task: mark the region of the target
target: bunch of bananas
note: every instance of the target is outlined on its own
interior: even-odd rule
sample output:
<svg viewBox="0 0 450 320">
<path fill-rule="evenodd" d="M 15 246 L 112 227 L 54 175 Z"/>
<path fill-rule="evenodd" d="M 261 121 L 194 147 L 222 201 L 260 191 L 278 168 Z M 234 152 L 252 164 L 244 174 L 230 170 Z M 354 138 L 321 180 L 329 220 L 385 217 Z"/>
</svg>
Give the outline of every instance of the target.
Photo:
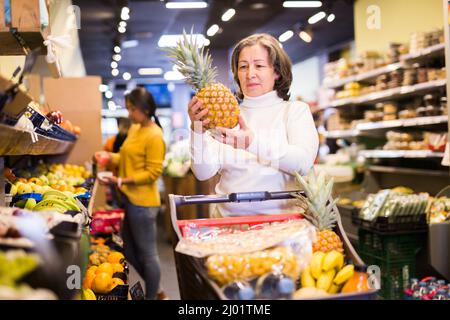
<svg viewBox="0 0 450 320">
<path fill-rule="evenodd" d="M 354 266 L 350 264 L 344 266 L 344 254 L 334 250 L 327 253 L 319 252 L 315 252 L 311 260 L 310 265 L 303 270 L 301 277 L 301 284 L 303 288 L 318 288 L 330 294 L 335 294 L 340 292 L 343 285 L 354 275 Z"/>
<path fill-rule="evenodd" d="M 60 191 L 55 190 L 51 190 L 44 193 L 41 201 L 34 206 L 31 210 L 36 211 L 56 211 L 61 213 L 65 213 L 67 211 L 82 211 L 74 198 L 67 195 Z"/>
</svg>

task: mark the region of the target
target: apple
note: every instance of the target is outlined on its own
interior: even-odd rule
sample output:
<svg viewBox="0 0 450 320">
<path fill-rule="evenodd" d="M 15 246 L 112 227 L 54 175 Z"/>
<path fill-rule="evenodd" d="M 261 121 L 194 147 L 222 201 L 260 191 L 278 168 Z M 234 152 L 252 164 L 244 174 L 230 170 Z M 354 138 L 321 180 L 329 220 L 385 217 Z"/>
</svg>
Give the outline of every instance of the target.
<svg viewBox="0 0 450 320">
<path fill-rule="evenodd" d="M 32 186 L 28 184 L 23 183 L 19 185 L 17 190 L 17 194 L 19 194 L 32 193 L 33 191 Z"/>
</svg>

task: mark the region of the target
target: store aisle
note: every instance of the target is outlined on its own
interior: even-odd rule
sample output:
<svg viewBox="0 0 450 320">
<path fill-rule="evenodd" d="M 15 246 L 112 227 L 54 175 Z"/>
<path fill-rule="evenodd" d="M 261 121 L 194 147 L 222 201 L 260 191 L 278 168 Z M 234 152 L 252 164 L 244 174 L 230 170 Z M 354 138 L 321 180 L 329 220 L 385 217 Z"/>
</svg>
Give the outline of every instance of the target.
<svg viewBox="0 0 450 320">
<path fill-rule="evenodd" d="M 158 247 L 161 265 L 161 281 L 162 287 L 168 297 L 172 300 L 180 300 L 180 297 L 178 285 L 176 270 L 172 246 L 167 240 L 162 226 L 158 223 Z M 134 285 L 138 281 L 140 281 L 143 288 L 145 291 L 145 283 L 132 266 L 130 266 L 130 270 L 129 279 L 130 287 Z"/>
</svg>

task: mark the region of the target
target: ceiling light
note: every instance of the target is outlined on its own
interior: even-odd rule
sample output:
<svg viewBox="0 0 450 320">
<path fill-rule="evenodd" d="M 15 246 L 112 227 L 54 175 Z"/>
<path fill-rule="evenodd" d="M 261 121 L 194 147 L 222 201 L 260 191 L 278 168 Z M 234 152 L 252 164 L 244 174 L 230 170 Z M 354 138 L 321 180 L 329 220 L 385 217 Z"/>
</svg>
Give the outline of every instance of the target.
<svg viewBox="0 0 450 320">
<path fill-rule="evenodd" d="M 209 46 L 210 44 L 210 40 L 206 38 L 205 39 L 203 45 L 205 46 Z"/>
<path fill-rule="evenodd" d="M 130 11 L 128 7 L 123 7 L 121 13 L 121 19 L 125 21 L 130 19 L 129 13 Z"/>
<path fill-rule="evenodd" d="M 141 75 L 161 75 L 163 72 L 164 71 L 160 68 L 139 68 L 138 70 L 138 74 Z"/>
<path fill-rule="evenodd" d="M 206 32 L 209 37 L 210 37 L 214 36 L 219 30 L 219 26 L 216 24 L 212 25 Z"/>
<path fill-rule="evenodd" d="M 284 42 L 291 38 L 294 34 L 295 33 L 291 30 L 289 30 L 283 33 L 283 34 L 278 37 L 280 38 L 278 38 L 280 42 Z"/>
<path fill-rule="evenodd" d="M 114 48 L 114 52 L 116 53 L 120 53 L 121 52 L 121 48 L 119 46 L 115 46 Z"/>
<path fill-rule="evenodd" d="M 128 7 L 123 7 L 121 11 L 121 14 L 129 14 L 130 10 Z"/>
<path fill-rule="evenodd" d="M 122 43 L 122 47 L 125 48 L 130 48 L 138 46 L 139 43 L 138 40 L 127 40 Z"/>
<path fill-rule="evenodd" d="M 324 11 L 320 11 L 309 18 L 308 21 L 309 24 L 314 24 L 326 17 L 326 13 Z"/>
<path fill-rule="evenodd" d="M 200 9 L 205 8 L 208 6 L 207 2 L 201 1 L 197 1 L 199 2 L 167 2 L 166 4 L 166 8 L 169 9 Z"/>
<path fill-rule="evenodd" d="M 126 28 L 121 26 L 119 28 L 118 26 L 118 31 L 121 33 L 125 33 L 126 32 Z"/>
<path fill-rule="evenodd" d="M 109 90 L 109 86 L 104 84 L 100 84 L 102 85 L 99 85 L 99 91 L 101 92 L 105 92 Z"/>
<path fill-rule="evenodd" d="M 112 61 L 111 64 L 111 68 L 114 69 L 118 68 L 118 63 L 116 61 Z"/>
<path fill-rule="evenodd" d="M 283 3 L 283 7 L 288 8 L 313 8 L 320 7 L 322 6 L 322 2 L 320 1 L 284 1 Z"/>
<path fill-rule="evenodd" d="M 177 42 L 182 41 L 184 38 L 182 34 L 178 34 L 174 35 L 165 35 L 161 36 L 158 42 L 158 46 L 161 47 L 175 47 L 177 44 Z M 191 37 L 193 37 L 193 39 L 199 46 L 200 47 L 204 46 L 205 39 L 204 35 L 200 34 L 195 34 Z M 190 35 L 187 36 L 190 37 Z"/>
<path fill-rule="evenodd" d="M 222 15 L 221 20 L 225 22 L 230 20 L 235 14 L 235 9 L 231 8 L 229 9 Z"/>
<path fill-rule="evenodd" d="M 253 10 L 259 10 L 263 9 L 267 7 L 267 4 L 263 3 L 254 3 L 250 5 L 250 8 Z"/>
<path fill-rule="evenodd" d="M 119 61 L 121 60 L 121 55 L 119 54 L 114 54 L 112 58 L 113 58 L 113 60 L 118 62 Z"/>
<path fill-rule="evenodd" d="M 185 78 L 180 72 L 176 71 L 167 71 L 164 75 L 164 79 L 168 81 L 172 81 L 181 80 Z"/>
<path fill-rule="evenodd" d="M 115 77 L 119 74 L 119 70 L 117 69 L 112 69 L 111 74 Z"/>
<path fill-rule="evenodd" d="M 124 72 L 122 76 L 123 78 L 123 79 L 127 81 L 131 79 L 131 74 L 129 72 L 125 72 L 125 74 Z"/>
<path fill-rule="evenodd" d="M 108 89 L 105 93 L 105 97 L 108 99 L 111 99 L 113 96 L 112 92 L 109 90 Z"/>
<path fill-rule="evenodd" d="M 304 41 L 308 43 L 310 43 L 312 41 L 312 37 L 308 32 L 304 31 L 300 31 L 299 33 L 299 37 Z"/>
<path fill-rule="evenodd" d="M 335 20 L 335 15 L 334 14 L 330 14 L 329 16 L 328 14 L 327 21 L 330 22 L 331 22 Z"/>
<path fill-rule="evenodd" d="M 120 21 L 119 23 L 119 27 L 120 26 L 125 28 L 127 25 L 128 24 L 124 21 Z"/>
</svg>

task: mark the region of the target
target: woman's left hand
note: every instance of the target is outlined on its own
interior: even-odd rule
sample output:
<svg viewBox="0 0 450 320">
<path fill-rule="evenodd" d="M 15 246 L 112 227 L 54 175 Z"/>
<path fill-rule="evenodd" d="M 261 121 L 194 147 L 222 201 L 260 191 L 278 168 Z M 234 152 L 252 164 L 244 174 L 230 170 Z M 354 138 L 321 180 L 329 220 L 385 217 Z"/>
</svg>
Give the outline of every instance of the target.
<svg viewBox="0 0 450 320">
<path fill-rule="evenodd" d="M 114 176 L 109 176 L 111 177 L 105 177 L 100 179 L 101 182 L 108 185 L 117 185 L 118 183 L 118 178 Z"/>
<path fill-rule="evenodd" d="M 216 131 L 220 132 L 221 136 L 213 136 L 213 138 L 222 143 L 230 145 L 237 149 L 247 149 L 251 144 L 254 138 L 254 134 L 252 130 L 248 126 L 241 114 L 239 117 L 239 122 L 240 129 L 238 130 L 229 129 L 221 127 L 216 127 Z"/>
</svg>

